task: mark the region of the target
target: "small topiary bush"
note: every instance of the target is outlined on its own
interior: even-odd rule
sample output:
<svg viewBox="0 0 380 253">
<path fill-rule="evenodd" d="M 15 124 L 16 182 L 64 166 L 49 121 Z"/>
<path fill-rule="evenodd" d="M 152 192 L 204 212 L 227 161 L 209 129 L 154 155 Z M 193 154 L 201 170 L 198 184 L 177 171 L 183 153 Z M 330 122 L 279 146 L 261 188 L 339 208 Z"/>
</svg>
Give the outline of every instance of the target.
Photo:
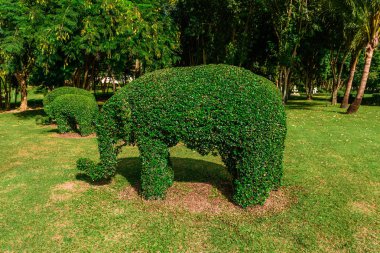
<svg viewBox="0 0 380 253">
<path fill-rule="evenodd" d="M 79 170 L 83 171 L 95 181 L 111 178 L 116 173 L 117 155 L 121 147 L 126 144 L 137 144 L 140 151 L 142 165 L 141 178 L 142 195 L 147 199 L 164 199 L 167 188 L 173 184 L 173 177 L 168 148 L 174 146 L 181 141 L 189 148 L 197 151 L 203 155 L 218 152 L 234 179 L 234 202 L 243 207 L 255 204 L 263 204 L 272 189 L 277 189 L 280 185 L 283 172 L 282 165 L 286 127 L 286 117 L 280 94 L 272 82 L 241 68 L 224 65 L 208 65 L 195 67 L 166 69 L 147 74 L 136 80 L 113 96 L 104 106 L 97 122 L 96 128 L 100 154 L 100 163 L 96 164 L 88 159 L 80 159 L 77 163 Z"/>
<path fill-rule="evenodd" d="M 72 94 L 85 96 L 91 98 L 95 101 L 95 98 L 93 94 L 86 90 L 78 88 L 72 87 L 61 87 L 55 89 L 46 95 L 43 100 L 44 110 L 47 115 L 52 118 L 51 116 L 50 107 L 51 103 L 58 97 L 64 95 Z"/>
<path fill-rule="evenodd" d="M 50 105 L 50 112 L 52 117 L 56 120 L 58 127 L 58 131 L 61 133 L 65 133 L 73 131 L 78 130 L 82 136 L 86 136 L 94 132 L 94 126 L 95 122 L 98 112 L 98 106 L 95 100 L 87 96 L 79 95 L 69 94 L 67 95 L 62 95 L 56 98 Z"/>
</svg>

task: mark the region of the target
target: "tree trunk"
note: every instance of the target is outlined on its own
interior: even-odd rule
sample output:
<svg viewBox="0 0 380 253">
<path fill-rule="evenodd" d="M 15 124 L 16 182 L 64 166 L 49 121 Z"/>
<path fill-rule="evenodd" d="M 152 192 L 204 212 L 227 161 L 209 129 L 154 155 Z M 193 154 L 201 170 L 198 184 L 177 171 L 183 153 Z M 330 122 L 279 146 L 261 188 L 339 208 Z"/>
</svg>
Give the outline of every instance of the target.
<svg viewBox="0 0 380 253">
<path fill-rule="evenodd" d="M 139 59 L 137 59 L 135 60 L 134 73 L 134 79 L 138 78 L 141 74 L 141 63 Z"/>
<path fill-rule="evenodd" d="M 78 68 L 76 68 L 72 76 L 72 86 L 75 87 L 79 88 L 80 86 L 80 69 Z"/>
<path fill-rule="evenodd" d="M 282 95 L 283 103 L 285 104 L 287 103 L 288 93 L 289 82 L 291 70 L 290 69 L 285 67 L 283 72 L 284 74 L 283 84 L 282 89 Z"/>
<path fill-rule="evenodd" d="M 313 87 L 311 77 L 310 79 L 308 75 L 306 78 L 306 88 L 307 96 L 307 100 L 309 100 L 309 101 L 313 99 L 313 93 L 312 95 L 313 89 Z"/>
<path fill-rule="evenodd" d="M 0 76 L 0 110 L 4 109 L 3 108 L 3 94 L 2 90 L 3 82 L 2 78 Z M 5 81 L 4 84 L 5 86 Z"/>
<path fill-rule="evenodd" d="M 378 43 L 378 33 L 373 40 L 369 42 L 366 48 L 366 52 L 365 63 L 362 77 L 359 89 L 356 97 L 354 101 L 348 109 L 347 112 L 348 114 L 352 114 L 357 112 L 361 104 L 364 94 L 368 79 L 372 60 L 375 48 L 377 47 Z"/>
<path fill-rule="evenodd" d="M 10 110 L 10 97 L 11 91 L 11 87 L 12 86 L 8 87 L 8 83 L 6 79 L 4 83 L 5 100 L 5 110 Z"/>
<path fill-rule="evenodd" d="M 94 82 L 95 78 L 94 79 L 95 71 L 95 60 L 96 59 L 92 58 L 91 71 L 90 77 L 88 81 L 86 89 L 90 91 L 93 86 L 92 84 L 91 86 L 91 82 Z"/>
<path fill-rule="evenodd" d="M 20 111 L 26 111 L 28 107 L 27 98 L 27 84 L 26 79 L 27 81 L 27 75 L 23 73 L 16 73 L 15 75 L 18 82 L 20 88 L 21 98 Z"/>
<path fill-rule="evenodd" d="M 26 111 L 28 107 L 27 98 L 27 86 L 25 78 L 24 80 L 23 78 L 20 84 L 21 99 L 20 110 L 21 111 Z"/>
<path fill-rule="evenodd" d="M 352 59 L 351 61 L 350 74 L 346 87 L 345 95 L 341 104 L 341 108 L 347 108 L 349 104 L 349 99 L 351 91 L 354 78 L 356 70 L 356 68 L 359 58 L 361 49 Z"/>
<path fill-rule="evenodd" d="M 14 92 L 15 96 L 14 97 L 14 101 L 15 107 L 16 107 L 18 95 L 18 87 L 16 87 Z"/>
<path fill-rule="evenodd" d="M 86 90 L 87 90 L 88 86 L 88 82 L 89 68 L 88 64 L 86 62 L 85 69 L 83 80 L 82 88 Z"/>
<path fill-rule="evenodd" d="M 279 91 L 282 92 L 282 88 L 283 80 L 282 82 L 283 78 L 283 71 L 281 67 L 278 75 L 278 85 L 277 83 Z"/>
<path fill-rule="evenodd" d="M 114 75 L 112 74 L 111 73 L 112 83 L 113 93 L 117 92 L 116 91 L 116 87 L 117 89 L 116 84 L 116 80 Z"/>
<path fill-rule="evenodd" d="M 332 93 L 332 100 L 331 104 L 333 105 L 337 105 L 338 101 L 337 103 L 338 93 L 338 87 L 335 85 L 334 85 Z"/>
<path fill-rule="evenodd" d="M 340 52 L 340 48 L 337 53 L 335 58 L 333 57 L 333 53 L 332 53 L 330 62 L 332 70 L 333 76 L 332 96 L 332 99 L 331 104 L 336 106 L 337 102 L 337 94 L 342 85 L 342 75 L 346 59 L 348 56 L 348 51 L 345 53 L 339 65 L 338 66 Z"/>
</svg>

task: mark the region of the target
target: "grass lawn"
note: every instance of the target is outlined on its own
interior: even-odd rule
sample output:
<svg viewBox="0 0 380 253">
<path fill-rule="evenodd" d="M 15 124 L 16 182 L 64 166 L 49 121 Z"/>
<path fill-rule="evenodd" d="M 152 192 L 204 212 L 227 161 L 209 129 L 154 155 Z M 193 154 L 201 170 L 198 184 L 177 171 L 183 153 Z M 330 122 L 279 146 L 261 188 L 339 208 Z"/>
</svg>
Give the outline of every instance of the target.
<svg viewBox="0 0 380 253">
<path fill-rule="evenodd" d="M 299 100 L 293 101 L 287 106 L 288 122 L 288 135 L 286 144 L 283 186 L 279 192 L 274 192 L 265 207 L 256 207 L 245 210 L 235 207 L 229 200 L 229 178 L 219 158 L 211 156 L 203 157 L 179 145 L 171 150 L 176 182 L 169 192 L 167 200 L 150 202 L 140 199 L 137 193 L 139 173 L 138 151 L 136 147 L 126 147 L 121 155 L 118 174 L 109 185 L 89 185 L 78 172 L 74 164 L 79 157 L 98 158 L 96 138 L 64 138 L 57 136 L 53 126 L 36 126 L 34 117 L 42 111 L 0 114 L 0 252 L 7 252 L 71 252 L 158 252 L 376 252 L 380 252 L 380 190 L 380 107 L 361 107 L 358 115 L 346 115 L 337 107 L 326 106 L 327 102 L 321 98 L 313 102 Z"/>
</svg>

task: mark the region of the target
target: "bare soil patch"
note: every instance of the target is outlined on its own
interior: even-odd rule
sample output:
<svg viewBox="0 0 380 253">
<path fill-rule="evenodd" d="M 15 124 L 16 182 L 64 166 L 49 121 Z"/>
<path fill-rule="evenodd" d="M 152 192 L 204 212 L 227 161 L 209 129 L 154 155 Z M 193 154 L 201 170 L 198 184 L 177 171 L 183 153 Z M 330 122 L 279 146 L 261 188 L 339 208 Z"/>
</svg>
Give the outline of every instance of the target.
<svg viewBox="0 0 380 253">
<path fill-rule="evenodd" d="M 15 109 L 6 111 L 0 110 L 0 113 L 7 114 L 21 113 L 31 111 L 35 111 L 43 109 L 43 107 L 34 107 L 32 108 L 27 108 L 26 111 L 22 111 L 19 109 Z"/>
<path fill-rule="evenodd" d="M 119 196 L 121 199 L 130 201 L 135 200 L 141 201 L 155 209 L 162 207 L 172 209 L 180 209 L 194 213 L 207 213 L 211 214 L 232 213 L 251 213 L 260 216 L 275 213 L 279 213 L 290 207 L 296 200 L 291 198 L 289 189 L 281 188 L 277 191 L 270 192 L 270 196 L 263 206 L 255 206 L 244 209 L 234 204 L 230 199 L 232 189 L 230 185 L 226 183 L 216 188 L 212 185 L 207 183 L 198 183 L 178 182 L 168 189 L 167 195 L 165 200 L 153 201 L 147 201 L 141 198 L 138 194 L 137 187 L 128 186 L 121 192 Z"/>
<path fill-rule="evenodd" d="M 55 133 L 51 135 L 52 137 L 59 138 L 78 139 L 76 138 L 96 138 L 96 134 L 95 133 L 87 136 L 81 136 L 80 134 L 76 133 L 67 133 L 61 134 Z"/>
</svg>

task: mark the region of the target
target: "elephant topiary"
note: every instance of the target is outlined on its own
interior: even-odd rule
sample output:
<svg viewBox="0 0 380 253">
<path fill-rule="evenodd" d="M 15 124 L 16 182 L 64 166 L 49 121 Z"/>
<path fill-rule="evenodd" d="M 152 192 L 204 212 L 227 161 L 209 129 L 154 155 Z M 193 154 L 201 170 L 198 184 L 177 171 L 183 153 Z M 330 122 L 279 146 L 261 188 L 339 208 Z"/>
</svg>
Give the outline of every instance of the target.
<svg viewBox="0 0 380 253">
<path fill-rule="evenodd" d="M 87 96 L 71 94 L 63 95 L 58 97 L 50 103 L 49 109 L 50 115 L 56 122 L 58 126 L 58 131 L 61 133 L 65 133 L 77 130 L 81 136 L 85 136 L 89 135 L 95 131 L 95 124 L 96 118 L 99 112 L 97 102 L 92 98 Z"/>
<path fill-rule="evenodd" d="M 233 178 L 234 188 L 233 202 L 243 207 L 255 204 L 263 204 L 272 189 L 277 189 L 280 185 L 283 172 L 282 164 L 286 129 L 286 117 L 280 94 L 272 82 L 241 68 L 225 65 L 208 65 L 204 66 L 165 69 L 147 74 L 122 89 L 105 103 L 97 122 L 97 132 L 101 162 L 97 164 L 88 159 L 79 159 L 77 163 L 78 169 L 84 172 L 94 181 L 109 179 L 116 173 L 117 155 L 121 147 L 126 144 L 137 144 L 142 162 L 141 181 L 142 195 L 147 199 L 160 199 L 165 197 L 166 190 L 173 184 L 173 175 L 168 148 L 183 142 L 187 147 L 204 155 L 218 152 Z"/>
</svg>

